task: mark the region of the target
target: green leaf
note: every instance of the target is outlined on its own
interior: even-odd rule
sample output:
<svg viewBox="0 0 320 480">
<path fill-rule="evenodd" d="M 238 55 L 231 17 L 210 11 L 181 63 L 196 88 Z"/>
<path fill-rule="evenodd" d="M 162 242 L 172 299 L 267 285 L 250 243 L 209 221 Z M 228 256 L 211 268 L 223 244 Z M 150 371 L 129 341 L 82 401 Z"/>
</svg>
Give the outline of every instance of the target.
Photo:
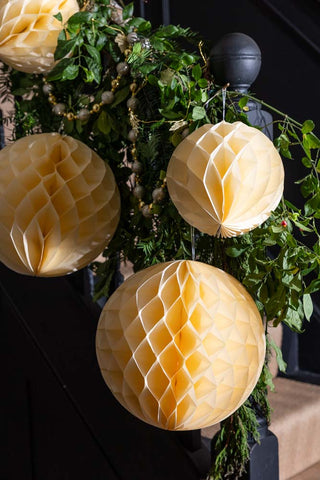
<svg viewBox="0 0 320 480">
<path fill-rule="evenodd" d="M 239 101 L 238 104 L 241 109 L 242 109 L 247 105 L 249 98 L 247 96 L 243 96 Z"/>
<path fill-rule="evenodd" d="M 119 90 L 115 93 L 114 99 L 111 105 L 112 110 L 114 108 L 128 97 L 130 91 L 130 87 L 128 86 L 125 87 Z"/>
<path fill-rule="evenodd" d="M 107 135 L 110 133 L 111 129 L 111 124 L 109 120 L 108 116 L 105 110 L 102 110 L 97 120 L 97 126 L 100 131 L 106 135 Z"/>
<path fill-rule="evenodd" d="M 306 120 L 303 124 L 301 130 L 303 134 L 306 134 L 314 130 L 315 126 L 314 122 L 311 120 Z"/>
<path fill-rule="evenodd" d="M 60 80 L 62 77 L 63 72 L 69 65 L 73 65 L 75 59 L 65 58 L 61 60 L 55 65 L 55 66 L 49 73 L 47 76 L 47 80 L 50 81 Z"/>
<path fill-rule="evenodd" d="M 307 157 L 303 157 L 302 160 L 303 165 L 308 168 L 312 168 L 313 165 L 311 160 Z"/>
<path fill-rule="evenodd" d="M 278 345 L 276 345 L 276 344 L 272 337 L 269 334 L 268 339 L 268 340 L 271 346 L 275 352 L 278 365 L 280 371 L 284 373 L 286 371 L 287 365 L 285 361 L 283 359 L 282 352 Z"/>
<path fill-rule="evenodd" d="M 62 22 L 63 20 L 61 12 L 59 12 L 55 15 L 52 16 L 58 20 L 58 21 Z"/>
<path fill-rule="evenodd" d="M 78 38 L 74 38 L 70 40 L 58 40 L 58 42 L 56 50 L 54 54 L 54 60 L 58 60 L 63 58 L 70 53 L 74 53 L 73 52 L 78 42 Z"/>
<path fill-rule="evenodd" d="M 309 321 L 312 315 L 313 311 L 313 304 L 312 299 L 310 294 L 304 294 L 303 297 L 303 308 L 306 319 Z"/>
<path fill-rule="evenodd" d="M 200 120 L 206 117 L 206 112 L 204 108 L 205 107 L 196 106 L 193 108 L 192 115 L 192 119 L 195 120 Z"/>
<path fill-rule="evenodd" d="M 229 247 L 227 247 L 225 251 L 228 256 L 232 258 L 235 258 L 239 256 L 247 250 L 247 248 Z"/>
<path fill-rule="evenodd" d="M 307 146 L 310 149 L 316 149 L 320 148 L 320 140 L 314 133 L 310 133 L 306 135 L 305 134 L 303 140 L 303 144 Z"/>
<path fill-rule="evenodd" d="M 124 20 L 126 20 L 132 17 L 133 15 L 134 10 L 134 6 L 133 2 L 131 2 L 123 8 L 123 10 L 122 15 Z"/>
<path fill-rule="evenodd" d="M 71 80 L 75 79 L 78 75 L 79 71 L 79 65 L 69 64 L 64 70 L 62 74 L 61 80 L 63 81 L 67 80 Z"/>
<path fill-rule="evenodd" d="M 101 57 L 99 51 L 94 47 L 90 45 L 85 45 L 86 49 L 91 57 L 94 61 L 96 63 L 97 67 L 100 67 L 101 63 Z"/>
<path fill-rule="evenodd" d="M 204 78 L 200 78 L 197 83 L 199 84 L 197 85 L 201 88 L 207 88 L 208 86 L 208 81 Z"/>
<path fill-rule="evenodd" d="M 202 76 L 202 70 L 199 64 L 196 64 L 192 69 L 192 76 L 197 82 Z"/>
<path fill-rule="evenodd" d="M 320 290 L 320 280 L 319 278 L 317 279 L 312 280 L 308 287 L 305 289 L 304 294 L 311 294 Z"/>
<path fill-rule="evenodd" d="M 81 11 L 83 12 L 78 12 L 71 16 L 68 21 L 68 27 L 70 26 L 74 27 L 75 26 L 80 26 L 80 25 L 91 21 L 91 19 L 95 17 L 95 16 L 96 15 L 91 12 L 85 11 Z"/>
<path fill-rule="evenodd" d="M 88 66 L 88 71 L 86 72 L 87 76 L 86 81 L 89 82 L 96 81 L 99 85 L 101 78 L 101 72 L 102 68 L 100 63 L 99 65 L 92 57 L 86 57 L 88 56 L 84 57 L 84 58 Z"/>
</svg>

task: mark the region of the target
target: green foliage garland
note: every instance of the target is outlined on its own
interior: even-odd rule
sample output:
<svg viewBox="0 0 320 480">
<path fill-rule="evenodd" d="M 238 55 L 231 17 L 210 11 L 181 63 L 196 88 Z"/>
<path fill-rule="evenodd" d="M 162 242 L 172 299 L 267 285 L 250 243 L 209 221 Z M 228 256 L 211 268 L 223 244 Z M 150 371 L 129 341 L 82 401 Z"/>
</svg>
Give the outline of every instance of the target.
<svg viewBox="0 0 320 480">
<path fill-rule="evenodd" d="M 112 16 L 114 9 L 108 0 L 102 0 L 71 17 L 59 37 L 55 58 L 58 62 L 46 79 L 54 88 L 54 95 L 75 115 L 80 109 L 101 101 L 102 92 L 112 89 L 112 80 L 117 77 L 116 65 L 125 59 L 122 46 L 131 32 L 139 35 L 127 59 L 131 73 L 121 78 L 112 103 L 103 106 L 86 121 L 68 120 L 51 112 L 41 77 L 10 70 L 9 82 L 15 105 L 15 124 L 14 139 L 36 132 L 61 131 L 84 142 L 109 163 L 116 177 L 122 200 L 122 210 L 119 228 L 104 254 L 106 261 L 92 266 L 97 276 L 95 299 L 110 296 L 119 263 L 130 261 L 136 271 L 158 262 L 191 257 L 192 237 L 190 226 L 183 221 L 168 196 L 160 203 L 152 203 L 152 191 L 162 184 L 172 151 L 186 135 L 206 123 L 213 123 L 221 119 L 222 105 L 221 87 L 217 86 L 210 74 L 201 42 L 191 30 L 172 25 L 154 29 L 148 20 L 133 17 L 133 4 L 123 7 L 123 22 L 115 23 Z M 248 122 L 245 112 L 248 99 L 254 99 L 275 113 L 278 133 L 275 143 L 282 156 L 291 161 L 300 157 L 307 175 L 298 182 L 304 199 L 301 209 L 284 199 L 266 222 L 258 228 L 239 237 L 222 240 L 195 232 L 196 259 L 225 269 L 243 283 L 253 297 L 267 324 L 277 325 L 282 322 L 298 333 L 302 331 L 304 319 L 310 320 L 312 313 L 312 294 L 320 289 L 320 236 L 316 220 L 320 218 L 320 141 L 313 132 L 315 126 L 311 120 L 300 123 L 250 95 L 240 98 L 238 92 L 227 92 L 226 120 Z M 248 435 L 258 439 L 255 410 L 270 420 L 270 408 L 266 393 L 273 385 L 266 361 L 261 377 L 249 401 L 223 423 L 215 443 L 215 461 L 208 478 L 215 480 L 239 477 L 244 470 L 249 456 Z M 139 206 L 139 200 L 132 195 L 133 186 L 128 132 L 131 128 L 126 101 L 131 97 L 130 86 L 134 80 L 138 86 L 137 97 L 140 102 L 135 117 L 139 131 L 137 142 L 138 158 L 143 167 L 141 181 L 145 189 L 145 203 L 151 204 L 152 217 L 144 217 Z M 281 371 L 286 369 L 280 351 L 270 339 L 267 350 L 275 349 Z M 5 66 L 0 79 L 5 89 L 9 85 Z M 187 39 L 191 49 L 184 49 Z"/>
</svg>

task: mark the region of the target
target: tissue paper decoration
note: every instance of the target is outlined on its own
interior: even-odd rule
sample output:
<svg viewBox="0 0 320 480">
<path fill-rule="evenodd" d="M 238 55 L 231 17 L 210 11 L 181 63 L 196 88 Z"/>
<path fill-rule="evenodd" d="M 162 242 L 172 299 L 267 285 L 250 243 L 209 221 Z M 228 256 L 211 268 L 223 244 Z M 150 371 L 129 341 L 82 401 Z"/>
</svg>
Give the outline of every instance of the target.
<svg viewBox="0 0 320 480">
<path fill-rule="evenodd" d="M 60 12 L 64 23 L 68 20 L 70 16 L 79 11 L 77 0 L 0 0 L 0 60 L 18 70 L 28 73 L 42 73 L 47 72 L 54 66 L 54 52 L 57 45 L 58 36 L 63 27 L 61 22 L 53 16 Z"/>
<path fill-rule="evenodd" d="M 229 123 L 223 121 L 215 125 L 208 124 L 201 127 L 192 133 L 179 144 L 173 153 L 168 166 L 167 175 L 168 191 L 173 202 L 184 219 L 202 232 L 215 236 L 232 237 L 248 232 L 265 221 L 281 200 L 284 186 L 284 171 L 281 158 L 273 144 L 262 132 L 241 122 Z"/>
<path fill-rule="evenodd" d="M 202 428 L 219 422 L 234 412 L 250 395 L 261 373 L 265 355 L 265 338 L 263 324 L 255 303 L 242 285 L 233 277 L 221 270 L 199 262 L 182 260 L 155 265 L 137 273 L 127 279 L 112 295 L 102 311 L 98 326 L 96 339 L 97 357 L 104 380 L 120 404 L 140 419 L 152 425 L 168 430 L 186 430 Z"/>
<path fill-rule="evenodd" d="M 57 133 L 43 133 L 22 138 L 0 151 L 0 260 L 11 269 L 19 273 L 38 276 L 57 276 L 69 273 L 85 266 L 98 256 L 110 240 L 116 229 L 118 223 L 120 210 L 120 197 L 112 171 L 96 153 L 80 141 Z"/>
</svg>

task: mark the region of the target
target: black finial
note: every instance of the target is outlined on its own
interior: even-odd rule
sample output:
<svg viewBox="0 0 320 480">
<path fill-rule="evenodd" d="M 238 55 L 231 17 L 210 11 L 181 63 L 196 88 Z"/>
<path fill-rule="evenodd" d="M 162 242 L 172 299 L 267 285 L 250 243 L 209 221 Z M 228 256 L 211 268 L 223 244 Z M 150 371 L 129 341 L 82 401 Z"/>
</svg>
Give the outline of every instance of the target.
<svg viewBox="0 0 320 480">
<path fill-rule="evenodd" d="M 259 74 L 261 63 L 261 52 L 259 47 L 251 37 L 242 33 L 231 33 L 225 35 L 215 44 L 210 53 L 210 67 L 215 79 L 216 83 L 220 85 L 230 84 L 231 89 L 241 92 L 246 92 Z"/>
</svg>

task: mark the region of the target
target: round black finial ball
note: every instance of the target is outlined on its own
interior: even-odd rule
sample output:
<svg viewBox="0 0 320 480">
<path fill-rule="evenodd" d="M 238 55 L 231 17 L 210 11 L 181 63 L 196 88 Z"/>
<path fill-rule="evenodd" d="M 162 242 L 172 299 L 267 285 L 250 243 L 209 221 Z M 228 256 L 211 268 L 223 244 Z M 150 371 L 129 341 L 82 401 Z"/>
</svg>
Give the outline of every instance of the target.
<svg viewBox="0 0 320 480">
<path fill-rule="evenodd" d="M 259 47 L 255 41 L 247 35 L 242 33 L 231 33 L 223 36 L 213 47 L 210 53 L 210 68 L 217 84 L 222 85 L 229 83 L 231 88 L 240 92 L 244 92 L 248 90 L 258 75 L 261 67 L 261 52 Z"/>
</svg>

